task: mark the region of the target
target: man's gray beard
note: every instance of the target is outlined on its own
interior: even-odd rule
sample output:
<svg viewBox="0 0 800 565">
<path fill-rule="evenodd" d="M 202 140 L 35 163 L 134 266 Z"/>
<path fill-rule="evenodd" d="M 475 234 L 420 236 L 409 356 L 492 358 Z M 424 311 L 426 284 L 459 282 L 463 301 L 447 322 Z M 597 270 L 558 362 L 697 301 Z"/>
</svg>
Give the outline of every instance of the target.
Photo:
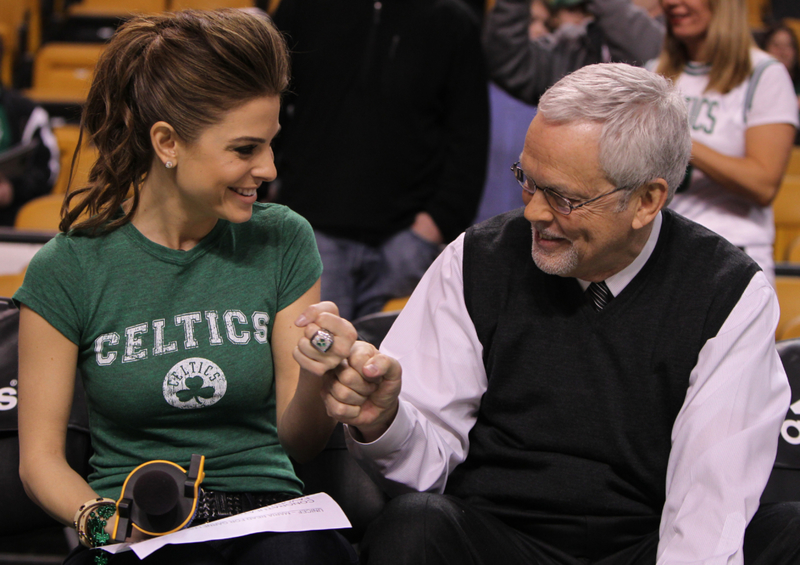
<svg viewBox="0 0 800 565">
<path fill-rule="evenodd" d="M 534 262 L 539 269 L 548 274 L 562 276 L 569 276 L 576 268 L 578 264 L 578 257 L 574 246 L 570 246 L 564 251 L 554 255 L 551 255 L 537 249 L 536 244 L 532 239 L 532 250 L 531 254 Z M 532 227 L 532 238 L 536 238 L 536 230 Z"/>
</svg>

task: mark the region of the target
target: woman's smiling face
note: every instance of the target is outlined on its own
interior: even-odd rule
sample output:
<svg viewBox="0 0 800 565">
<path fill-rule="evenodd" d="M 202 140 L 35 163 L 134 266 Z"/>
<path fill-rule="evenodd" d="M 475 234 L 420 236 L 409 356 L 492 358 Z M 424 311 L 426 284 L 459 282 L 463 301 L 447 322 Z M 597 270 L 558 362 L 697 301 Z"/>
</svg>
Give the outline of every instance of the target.
<svg viewBox="0 0 800 565">
<path fill-rule="evenodd" d="M 256 191 L 262 182 L 275 180 L 277 174 L 271 144 L 280 129 L 279 122 L 280 98 L 276 96 L 266 96 L 253 99 L 226 113 L 219 122 L 205 129 L 195 141 L 181 145 L 177 152 L 176 183 L 181 199 L 188 212 L 200 220 L 211 217 L 238 223 L 248 221 L 252 214 L 252 207 L 256 200 Z"/>
<path fill-rule="evenodd" d="M 698 47 L 705 40 L 713 15 L 710 4 L 708 0 L 661 0 L 661 6 L 673 35 L 680 41 L 690 46 Z"/>
</svg>

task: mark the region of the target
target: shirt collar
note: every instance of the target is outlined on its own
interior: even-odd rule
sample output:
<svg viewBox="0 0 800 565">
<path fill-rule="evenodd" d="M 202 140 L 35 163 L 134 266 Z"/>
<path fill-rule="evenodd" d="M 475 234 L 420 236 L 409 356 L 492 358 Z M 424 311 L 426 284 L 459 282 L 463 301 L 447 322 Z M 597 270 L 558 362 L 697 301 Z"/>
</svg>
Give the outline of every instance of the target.
<svg viewBox="0 0 800 565">
<path fill-rule="evenodd" d="M 652 229 L 647 241 L 638 256 L 625 268 L 619 272 L 607 278 L 605 281 L 613 296 L 617 296 L 633 279 L 642 268 L 650 257 L 657 243 L 662 223 L 662 215 L 660 211 L 654 220 Z M 577 279 L 581 287 L 585 291 L 591 282 Z"/>
</svg>

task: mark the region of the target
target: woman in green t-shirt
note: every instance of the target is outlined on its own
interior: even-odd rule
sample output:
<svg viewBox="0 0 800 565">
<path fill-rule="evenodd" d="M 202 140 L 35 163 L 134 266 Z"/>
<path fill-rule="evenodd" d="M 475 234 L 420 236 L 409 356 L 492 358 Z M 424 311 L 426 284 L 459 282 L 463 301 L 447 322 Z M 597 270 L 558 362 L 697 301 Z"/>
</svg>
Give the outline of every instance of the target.
<svg viewBox="0 0 800 565">
<path fill-rule="evenodd" d="M 99 152 L 87 185 L 67 192 L 59 234 L 34 257 L 15 299 L 20 306 L 19 428 L 22 480 L 29 495 L 53 517 L 76 527 L 87 548 L 105 544 L 117 521 L 117 505 L 126 478 L 139 464 L 163 459 L 188 469 L 193 454 L 205 456 L 205 476 L 197 501 L 194 524 L 296 497 L 303 493 L 288 456 L 305 462 L 323 448 L 336 422 L 326 415 L 320 395 L 320 378 L 300 368 L 292 355 L 305 330 L 295 324 L 303 311 L 318 301 L 321 264 L 309 223 L 285 207 L 255 202 L 258 185 L 276 177 L 271 144 L 279 129 L 280 97 L 289 83 L 286 43 L 268 18 L 238 10 L 176 12 L 135 17 L 119 28 L 99 60 L 82 117 L 82 129 Z M 145 559 L 144 563 L 353 563 L 353 548 L 334 530 L 277 534 L 263 533 L 210 542 L 167 546 Z M 93 449 L 92 472 L 86 481 L 69 467 L 63 451 L 76 365 L 80 370 L 87 394 Z M 333 321 L 322 336 L 333 341 L 330 353 L 319 352 L 320 367 L 329 367 L 348 352 L 356 336 Z M 67 558 L 68 565 L 108 561 L 115 565 L 139 560 L 130 552 L 113 555 L 80 547 Z M 158 481 L 136 483 L 134 498 L 151 496 L 149 508 L 163 512 L 164 498 L 151 494 Z M 149 530 L 133 527 L 129 542 L 144 538 Z"/>
</svg>

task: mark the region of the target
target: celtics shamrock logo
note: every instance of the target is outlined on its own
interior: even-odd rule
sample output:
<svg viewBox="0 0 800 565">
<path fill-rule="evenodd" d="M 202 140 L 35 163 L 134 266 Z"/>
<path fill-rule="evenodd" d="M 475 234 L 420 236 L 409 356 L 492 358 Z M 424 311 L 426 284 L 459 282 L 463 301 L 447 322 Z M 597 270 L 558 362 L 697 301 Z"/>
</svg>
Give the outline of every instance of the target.
<svg viewBox="0 0 800 565">
<path fill-rule="evenodd" d="M 183 360 L 172 367 L 165 377 L 163 384 L 163 394 L 166 401 L 174 407 L 184 409 L 192 409 L 205 407 L 215 404 L 224 396 L 227 388 L 227 381 L 221 368 L 213 362 L 206 359 L 196 357 Z"/>
<path fill-rule="evenodd" d="M 208 399 L 213 397 L 215 390 L 212 386 L 204 386 L 204 379 L 199 376 L 194 376 L 185 379 L 185 385 L 189 388 L 182 390 L 178 390 L 176 394 L 179 400 L 183 402 L 188 402 L 193 398 L 200 402 L 200 399 Z"/>
</svg>

